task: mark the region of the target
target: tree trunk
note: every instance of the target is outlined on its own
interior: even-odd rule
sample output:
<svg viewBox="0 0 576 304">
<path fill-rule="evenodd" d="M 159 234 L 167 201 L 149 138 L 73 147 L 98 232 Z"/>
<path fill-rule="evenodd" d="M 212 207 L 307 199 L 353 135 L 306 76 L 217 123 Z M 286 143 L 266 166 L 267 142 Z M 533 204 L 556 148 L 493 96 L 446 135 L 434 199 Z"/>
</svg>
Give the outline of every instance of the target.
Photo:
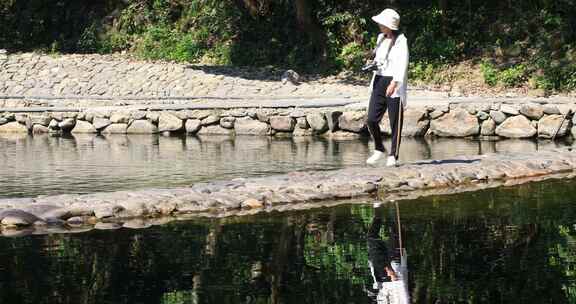
<svg viewBox="0 0 576 304">
<path fill-rule="evenodd" d="M 310 35 L 313 43 L 317 48 L 320 53 L 322 62 L 326 62 L 327 56 L 327 48 L 326 37 L 324 32 L 313 17 L 312 12 L 309 5 L 310 0 L 295 0 L 295 4 L 297 21 L 300 30 Z"/>
<path fill-rule="evenodd" d="M 445 35 L 446 33 L 447 24 L 446 19 L 446 14 L 448 7 L 448 5 L 447 0 L 439 0 L 439 7 L 441 14 L 441 22 L 442 34 Z"/>
</svg>

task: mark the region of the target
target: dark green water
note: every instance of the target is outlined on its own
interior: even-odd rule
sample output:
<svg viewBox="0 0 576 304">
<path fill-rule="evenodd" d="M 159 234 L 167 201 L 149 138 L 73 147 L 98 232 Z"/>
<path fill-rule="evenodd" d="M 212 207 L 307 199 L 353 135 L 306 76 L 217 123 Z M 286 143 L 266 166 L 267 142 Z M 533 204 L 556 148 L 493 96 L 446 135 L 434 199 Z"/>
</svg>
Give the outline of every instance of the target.
<svg viewBox="0 0 576 304">
<path fill-rule="evenodd" d="M 175 223 L 143 230 L 95 231 L 73 235 L 31 236 L 20 238 L 0 238 L 0 303 L 171 303 L 371 303 L 364 288 L 371 285 L 367 264 L 368 257 L 365 234 L 376 212 L 389 219 L 389 205 L 373 209 L 371 202 L 364 205 L 347 205 L 335 208 L 222 220 L 202 220 Z M 414 303 L 574 303 L 576 299 L 576 207 L 576 180 L 547 182 L 471 193 L 404 201 L 399 204 L 405 244 L 408 253 L 409 285 Z"/>
</svg>

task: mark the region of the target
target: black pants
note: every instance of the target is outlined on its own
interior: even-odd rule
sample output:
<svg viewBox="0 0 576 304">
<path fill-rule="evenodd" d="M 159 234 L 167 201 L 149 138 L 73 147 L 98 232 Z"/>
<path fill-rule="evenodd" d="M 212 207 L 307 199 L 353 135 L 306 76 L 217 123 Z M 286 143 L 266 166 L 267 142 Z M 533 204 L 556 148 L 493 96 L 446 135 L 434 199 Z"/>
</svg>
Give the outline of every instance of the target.
<svg viewBox="0 0 576 304">
<path fill-rule="evenodd" d="M 400 98 L 394 98 L 386 97 L 386 90 L 392 79 L 392 77 L 376 75 L 373 85 L 372 92 L 369 104 L 367 124 L 368 128 L 374 139 L 375 143 L 375 150 L 385 152 L 385 150 L 382 139 L 382 135 L 379 124 L 383 116 L 388 109 L 389 113 L 389 117 L 392 134 L 392 139 L 391 150 L 389 155 L 393 155 L 398 160 L 403 120 L 403 108 L 401 104 Z"/>
<path fill-rule="evenodd" d="M 400 262 L 399 237 L 396 220 L 393 208 L 387 208 L 386 212 L 387 214 L 386 218 L 382 218 L 381 210 L 375 210 L 375 215 L 370 226 L 367 234 L 368 252 L 368 258 L 374 268 L 373 273 L 378 282 L 390 281 L 385 270 L 385 267 L 390 265 L 392 261 Z M 381 240 L 380 233 L 383 227 L 388 237 L 387 241 Z"/>
</svg>

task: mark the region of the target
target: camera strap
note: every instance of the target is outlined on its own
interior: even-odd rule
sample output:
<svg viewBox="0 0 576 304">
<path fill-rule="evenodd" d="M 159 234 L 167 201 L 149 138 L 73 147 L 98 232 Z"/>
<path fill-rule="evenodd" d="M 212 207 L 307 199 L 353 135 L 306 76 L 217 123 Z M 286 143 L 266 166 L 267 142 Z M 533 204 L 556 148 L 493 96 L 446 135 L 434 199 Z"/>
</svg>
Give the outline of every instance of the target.
<svg viewBox="0 0 576 304">
<path fill-rule="evenodd" d="M 397 37 L 394 39 L 389 39 L 391 40 L 385 55 L 384 61 L 385 63 L 388 59 L 389 54 L 397 39 Z M 374 50 L 373 51 L 374 57 L 374 61 L 376 58 L 376 54 L 378 49 L 381 45 L 382 43 L 388 39 L 385 35 L 383 38 L 378 41 L 376 46 Z"/>
</svg>

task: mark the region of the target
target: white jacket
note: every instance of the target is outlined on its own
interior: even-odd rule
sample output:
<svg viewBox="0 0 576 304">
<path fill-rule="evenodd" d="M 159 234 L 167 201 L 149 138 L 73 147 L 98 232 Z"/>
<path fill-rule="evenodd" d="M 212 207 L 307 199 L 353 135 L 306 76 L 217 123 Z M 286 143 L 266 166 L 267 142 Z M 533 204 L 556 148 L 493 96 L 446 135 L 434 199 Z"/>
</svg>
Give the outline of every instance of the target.
<svg viewBox="0 0 576 304">
<path fill-rule="evenodd" d="M 407 81 L 408 71 L 409 55 L 407 39 L 403 33 L 396 38 L 394 45 L 390 47 L 392 40 L 389 38 L 385 38 L 384 34 L 378 34 L 377 43 L 377 47 L 375 50 L 375 60 L 378 65 L 378 70 L 374 72 L 374 76 L 370 86 L 372 89 L 375 75 L 388 76 L 392 77 L 394 81 L 398 82 L 397 89 L 391 97 L 395 98 L 399 96 L 404 108 L 407 103 Z"/>
</svg>

